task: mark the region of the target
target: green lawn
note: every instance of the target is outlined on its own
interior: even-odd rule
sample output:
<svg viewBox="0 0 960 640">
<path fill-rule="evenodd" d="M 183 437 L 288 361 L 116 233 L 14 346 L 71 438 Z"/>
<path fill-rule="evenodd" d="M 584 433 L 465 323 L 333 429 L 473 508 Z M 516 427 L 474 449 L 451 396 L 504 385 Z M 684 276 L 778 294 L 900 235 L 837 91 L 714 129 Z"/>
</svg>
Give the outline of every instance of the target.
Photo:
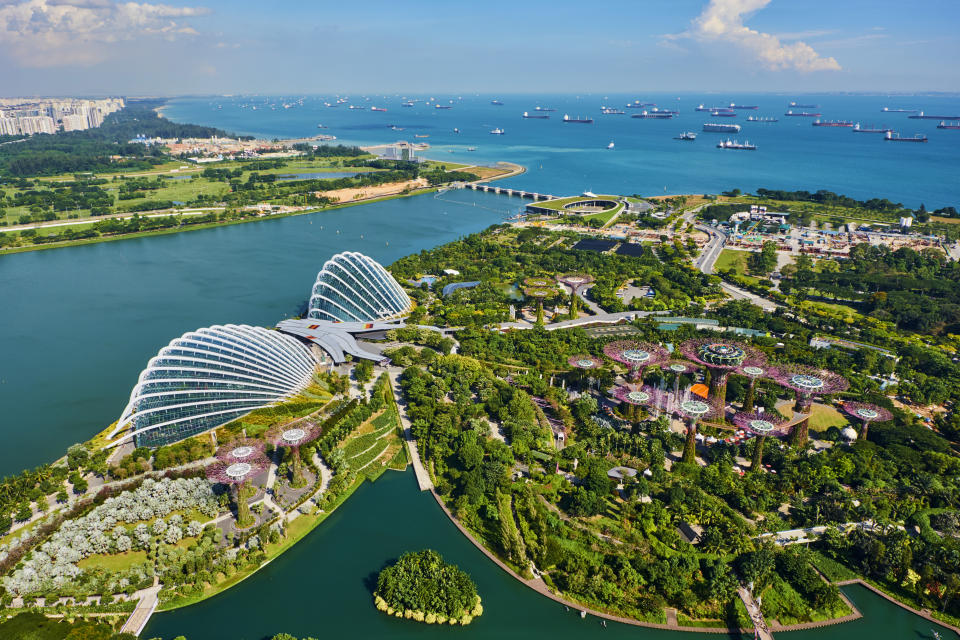
<svg viewBox="0 0 960 640">
<path fill-rule="evenodd" d="M 833 426 L 840 428 L 846 426 L 849 422 L 845 416 L 835 408 L 831 406 L 817 403 L 812 404 L 812 413 L 808 424 L 811 431 L 822 432 Z M 789 420 L 793 417 L 792 402 L 786 405 L 778 406 L 777 410 L 784 414 Z"/>
<path fill-rule="evenodd" d="M 142 563 L 147 560 L 147 551 L 139 550 L 123 553 L 96 555 L 90 556 L 79 561 L 76 565 L 83 570 L 95 568 L 104 570 L 108 572 L 120 572 L 129 570 L 133 565 Z"/>
<path fill-rule="evenodd" d="M 731 269 L 738 275 L 745 275 L 747 267 L 747 258 L 748 252 L 729 249 L 724 249 L 718 257 L 714 267 L 715 271 L 721 271 Z"/>
</svg>

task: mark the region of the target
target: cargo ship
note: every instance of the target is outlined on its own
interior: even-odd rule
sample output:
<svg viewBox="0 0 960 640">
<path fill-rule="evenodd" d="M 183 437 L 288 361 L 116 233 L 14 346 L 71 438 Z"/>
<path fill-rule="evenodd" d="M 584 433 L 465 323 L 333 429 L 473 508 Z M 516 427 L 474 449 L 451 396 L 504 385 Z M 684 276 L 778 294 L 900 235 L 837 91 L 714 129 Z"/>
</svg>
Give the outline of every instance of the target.
<svg viewBox="0 0 960 640">
<path fill-rule="evenodd" d="M 735 117 L 738 115 L 734 111 L 726 110 L 716 110 L 711 112 L 711 117 Z"/>
<path fill-rule="evenodd" d="M 854 123 L 850 121 L 822 121 L 818 119 L 812 122 L 812 126 L 819 127 L 853 127 Z"/>
<path fill-rule="evenodd" d="M 496 128 L 488 132 L 492 135 L 502 135 L 506 132 L 502 129 L 500 128 Z"/>
<path fill-rule="evenodd" d="M 357 105 L 349 105 L 349 107 L 348 108 L 352 110 L 357 109 L 364 109 L 364 107 Z"/>
<path fill-rule="evenodd" d="M 541 114 L 531 114 L 525 111 L 522 116 L 525 119 L 549 119 L 550 117 L 549 115 Z"/>
<path fill-rule="evenodd" d="M 667 109 L 659 109 L 655 107 L 651 111 L 655 113 L 659 113 L 675 115 L 679 115 L 679 111 L 675 110 Z"/>
<path fill-rule="evenodd" d="M 746 119 L 747 122 L 772 123 L 778 122 L 778 118 L 759 116 L 748 116 Z"/>
<path fill-rule="evenodd" d="M 625 104 L 626 108 L 634 108 L 655 107 L 657 103 L 647 102 L 641 102 L 637 100 L 631 103 Z"/>
<path fill-rule="evenodd" d="M 494 99 L 495 100 L 491 100 L 490 103 L 492 105 L 499 106 L 503 106 L 504 104 L 502 101 Z"/>
<path fill-rule="evenodd" d="M 728 108 L 731 109 L 758 110 L 758 106 L 754 105 L 738 105 L 734 103 L 730 103 Z"/>
<path fill-rule="evenodd" d="M 960 130 L 960 121 L 946 122 L 948 121 L 942 121 L 937 125 L 937 129 Z"/>
<path fill-rule="evenodd" d="M 627 112 L 613 108 L 603 107 L 602 106 L 601 113 L 607 115 L 621 115 Z"/>
<path fill-rule="evenodd" d="M 409 102 L 404 102 L 400 105 L 403 107 L 413 107 L 415 103 L 407 101 Z"/>
<path fill-rule="evenodd" d="M 741 126 L 737 124 L 704 123 L 702 130 L 705 132 L 734 133 L 739 133 L 741 130 Z"/>
<path fill-rule="evenodd" d="M 372 106 L 370 111 L 377 112 L 386 112 L 387 110 L 386 108 L 382 108 L 374 106 Z"/>
<path fill-rule="evenodd" d="M 693 141 L 696 139 L 697 135 L 695 132 L 685 131 L 678 136 L 673 139 L 688 141 Z"/>
<path fill-rule="evenodd" d="M 452 109 L 452 106 L 446 105 L 436 104 L 434 108 L 436 109 L 440 109 L 447 110 Z"/>
<path fill-rule="evenodd" d="M 694 111 L 701 112 L 711 112 L 721 110 L 725 108 L 721 107 L 707 107 L 703 105 L 705 104 L 700 104 Z"/>
<path fill-rule="evenodd" d="M 892 132 L 892 129 L 887 128 L 883 127 L 877 127 L 873 125 L 868 125 L 867 127 L 863 127 L 857 122 L 852 129 L 854 132 L 875 133 L 885 133 Z"/>
<path fill-rule="evenodd" d="M 719 142 L 716 146 L 721 149 L 746 150 L 756 150 L 757 146 L 751 144 L 747 141 L 743 143 L 739 143 L 738 141 L 733 141 L 729 140 Z"/>
<path fill-rule="evenodd" d="M 534 110 L 537 111 L 550 112 L 554 112 L 557 110 L 554 108 L 536 106 Z"/>
<path fill-rule="evenodd" d="M 884 139 L 887 141 L 914 142 L 920 142 L 924 143 L 928 142 L 927 136 L 920 134 L 916 134 L 911 137 L 901 137 L 900 134 L 889 131 L 885 134 Z"/>
<path fill-rule="evenodd" d="M 630 118 L 643 119 L 672 119 L 674 116 L 674 114 L 665 112 L 649 112 L 645 110 L 638 114 L 632 114 Z"/>
<path fill-rule="evenodd" d="M 819 117 L 823 114 L 819 113 L 802 111 L 796 112 L 789 110 L 783 115 L 790 117 Z"/>
<path fill-rule="evenodd" d="M 563 118 L 563 122 L 568 123 L 592 123 L 594 122 L 592 118 L 583 118 L 579 117 L 575 118 L 571 118 L 565 114 Z"/>
<path fill-rule="evenodd" d="M 811 108 L 815 109 L 820 107 L 816 104 L 803 104 L 796 102 L 791 102 L 788 106 L 791 108 L 799 108 L 803 109 L 807 108 Z"/>
<path fill-rule="evenodd" d="M 916 119 L 939 120 L 960 120 L 960 115 L 951 115 L 947 116 L 943 115 L 927 115 L 922 111 L 920 111 L 914 115 L 907 116 L 910 119 Z"/>
<path fill-rule="evenodd" d="M 915 113 L 919 110 L 913 109 L 893 108 L 883 107 L 880 112 L 901 113 Z"/>
</svg>

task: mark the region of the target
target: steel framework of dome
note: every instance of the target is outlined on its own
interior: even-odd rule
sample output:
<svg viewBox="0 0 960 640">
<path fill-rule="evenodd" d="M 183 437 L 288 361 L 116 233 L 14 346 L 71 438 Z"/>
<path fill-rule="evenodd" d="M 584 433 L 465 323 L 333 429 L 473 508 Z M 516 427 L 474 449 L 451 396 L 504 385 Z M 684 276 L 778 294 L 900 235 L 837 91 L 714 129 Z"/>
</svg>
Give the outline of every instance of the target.
<svg viewBox="0 0 960 640">
<path fill-rule="evenodd" d="M 134 437 L 137 446 L 157 446 L 171 443 L 224 424 L 250 412 L 294 395 L 310 384 L 317 362 L 310 350 L 296 339 L 279 332 L 246 325 L 216 325 L 187 333 L 172 341 L 148 362 L 131 393 L 129 401 L 109 437 L 128 430 L 114 445 Z"/>
<path fill-rule="evenodd" d="M 401 317 L 410 311 L 413 303 L 400 285 L 386 269 L 371 258 L 356 252 L 342 252 L 331 257 L 323 266 L 317 277 L 311 293 L 307 318 L 349 322 L 367 322 Z"/>
</svg>

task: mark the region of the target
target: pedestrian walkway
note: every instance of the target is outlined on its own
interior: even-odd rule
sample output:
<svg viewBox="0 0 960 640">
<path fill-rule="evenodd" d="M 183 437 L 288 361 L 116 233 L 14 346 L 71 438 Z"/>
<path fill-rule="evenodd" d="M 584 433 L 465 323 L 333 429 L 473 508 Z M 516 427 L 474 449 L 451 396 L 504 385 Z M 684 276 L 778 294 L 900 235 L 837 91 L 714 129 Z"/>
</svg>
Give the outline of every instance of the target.
<svg viewBox="0 0 960 640">
<path fill-rule="evenodd" d="M 156 608 L 158 604 L 158 593 L 162 587 L 156 579 L 153 586 L 143 591 L 139 603 L 121 629 L 121 633 L 130 633 L 137 636 L 142 632 Z"/>
<path fill-rule="evenodd" d="M 433 490 L 433 484 L 428 473 L 422 463 L 418 450 L 416 441 L 413 437 L 410 421 L 407 416 L 405 402 L 402 401 L 402 390 L 399 384 L 399 370 L 390 370 L 388 374 L 397 403 L 398 412 L 403 430 L 403 436 L 408 448 L 408 453 L 411 460 L 419 487 L 421 491 Z"/>
<path fill-rule="evenodd" d="M 763 616 L 758 602 L 754 599 L 753 594 L 741 585 L 738 589 L 738 595 L 744 604 L 754 626 L 755 630 L 755 638 L 759 640 L 773 640 L 773 636 Z"/>
</svg>

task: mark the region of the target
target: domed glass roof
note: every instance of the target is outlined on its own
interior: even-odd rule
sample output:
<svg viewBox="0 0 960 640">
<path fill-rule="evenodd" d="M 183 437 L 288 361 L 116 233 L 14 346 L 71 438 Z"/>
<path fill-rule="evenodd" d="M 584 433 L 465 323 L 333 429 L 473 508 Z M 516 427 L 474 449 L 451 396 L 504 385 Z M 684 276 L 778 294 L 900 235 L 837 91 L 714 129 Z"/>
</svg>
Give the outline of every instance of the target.
<svg viewBox="0 0 960 640">
<path fill-rule="evenodd" d="M 309 318 L 322 320 L 352 322 L 365 322 L 395 318 L 406 314 L 412 306 L 410 299 L 399 284 L 379 263 L 364 255 L 354 252 L 345 252 L 335 255 L 323 265 L 312 290 L 308 314 Z"/>
</svg>

